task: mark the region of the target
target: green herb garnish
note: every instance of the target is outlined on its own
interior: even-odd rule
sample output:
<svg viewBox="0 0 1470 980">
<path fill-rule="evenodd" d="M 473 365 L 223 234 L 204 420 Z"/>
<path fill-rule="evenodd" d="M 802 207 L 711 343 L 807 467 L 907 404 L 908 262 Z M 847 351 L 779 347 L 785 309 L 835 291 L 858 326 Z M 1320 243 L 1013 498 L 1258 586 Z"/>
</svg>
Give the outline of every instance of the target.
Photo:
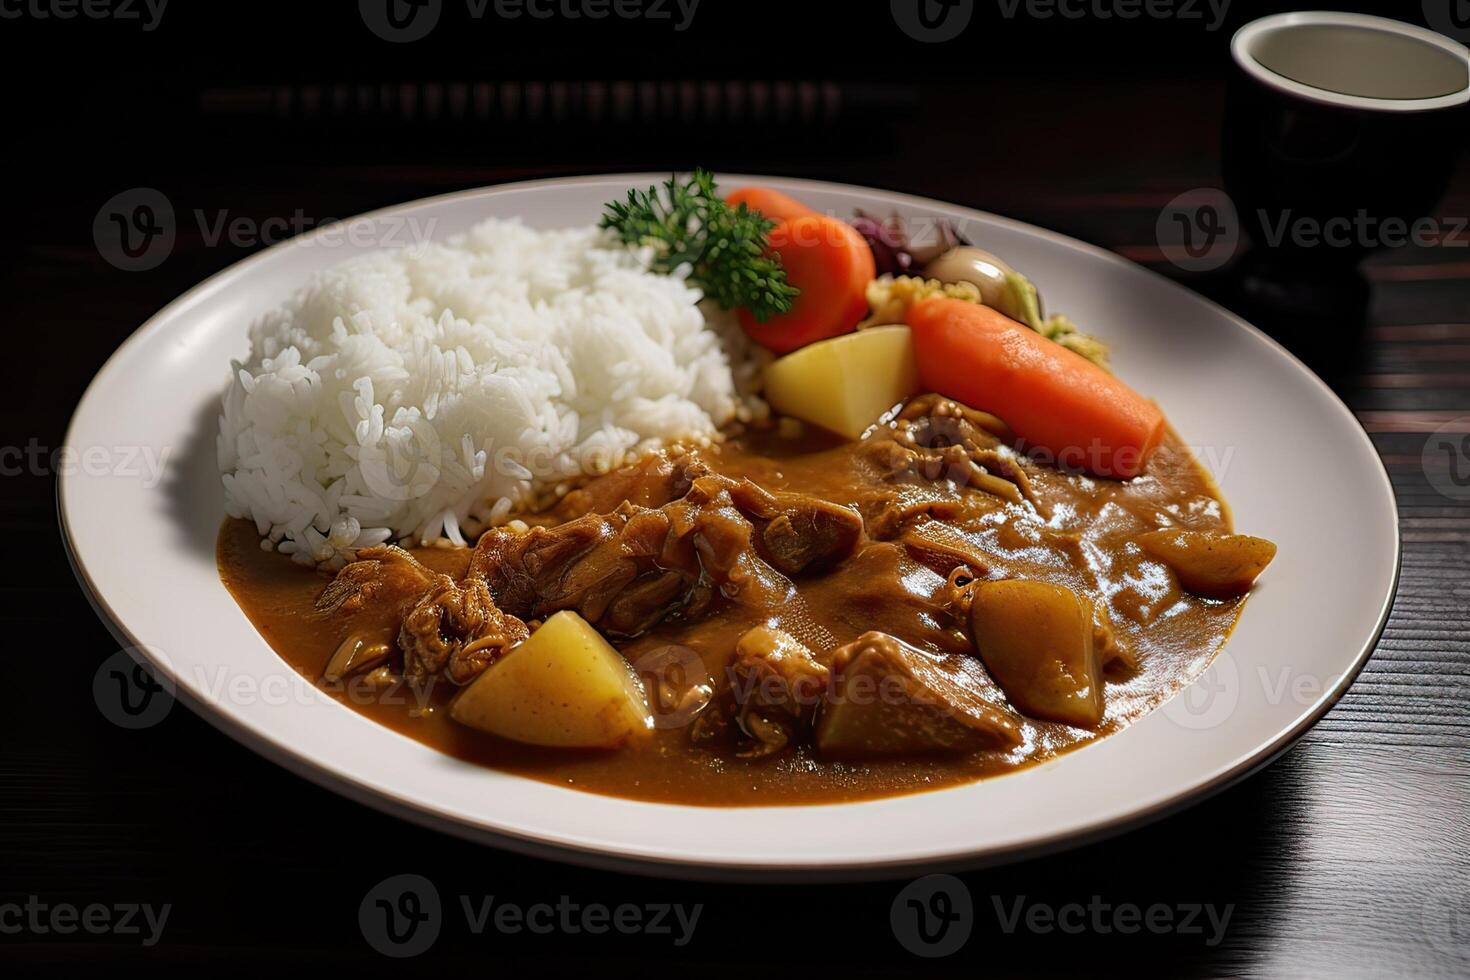
<svg viewBox="0 0 1470 980">
<path fill-rule="evenodd" d="M 629 191 L 626 200 L 607 203 L 600 227 L 614 230 L 625 245 L 654 248 L 653 270 L 666 274 L 685 263 L 692 268 L 688 279 L 724 309 L 747 308 L 758 322 L 789 311 L 799 290 L 788 283 L 779 257 L 769 252 L 767 236 L 776 223 L 743 204 L 731 208 L 716 193 L 713 173 L 698 169 L 684 181 L 675 174 L 660 187 Z"/>
</svg>

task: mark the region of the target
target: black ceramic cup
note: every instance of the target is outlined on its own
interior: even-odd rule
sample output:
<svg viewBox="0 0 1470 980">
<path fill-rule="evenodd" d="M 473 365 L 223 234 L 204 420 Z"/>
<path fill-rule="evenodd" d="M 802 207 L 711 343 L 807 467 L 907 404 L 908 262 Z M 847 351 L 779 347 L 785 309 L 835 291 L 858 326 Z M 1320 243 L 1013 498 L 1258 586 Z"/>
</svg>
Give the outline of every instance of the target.
<svg viewBox="0 0 1470 980">
<path fill-rule="evenodd" d="M 1338 12 L 1297 12 L 1266 17 L 1241 27 L 1232 40 L 1233 76 L 1228 90 L 1223 145 L 1224 185 L 1253 244 L 1253 266 L 1309 277 L 1352 268 L 1368 251 L 1423 241 L 1445 230 L 1431 216 L 1446 187 L 1465 136 L 1470 98 L 1470 50 L 1434 31 L 1385 18 Z"/>
</svg>

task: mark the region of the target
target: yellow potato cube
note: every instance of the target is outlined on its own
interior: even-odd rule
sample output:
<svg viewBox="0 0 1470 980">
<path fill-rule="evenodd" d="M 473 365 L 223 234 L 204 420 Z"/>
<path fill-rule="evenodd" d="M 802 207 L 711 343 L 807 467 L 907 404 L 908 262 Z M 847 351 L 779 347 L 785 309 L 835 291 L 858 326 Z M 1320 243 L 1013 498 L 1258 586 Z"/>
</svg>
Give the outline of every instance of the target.
<svg viewBox="0 0 1470 980">
<path fill-rule="evenodd" d="M 595 629 L 573 611 L 562 611 L 551 616 L 525 642 L 511 650 L 455 697 L 449 715 L 461 724 L 516 741 L 542 746 L 613 748 L 652 731 L 653 725 L 642 683 L 624 659 Z"/>
<path fill-rule="evenodd" d="M 765 398 L 776 411 L 823 427 L 850 439 L 857 439 L 890 408 L 920 391 L 920 382 L 908 326 L 875 327 L 811 344 L 771 363 L 765 370 Z"/>
</svg>

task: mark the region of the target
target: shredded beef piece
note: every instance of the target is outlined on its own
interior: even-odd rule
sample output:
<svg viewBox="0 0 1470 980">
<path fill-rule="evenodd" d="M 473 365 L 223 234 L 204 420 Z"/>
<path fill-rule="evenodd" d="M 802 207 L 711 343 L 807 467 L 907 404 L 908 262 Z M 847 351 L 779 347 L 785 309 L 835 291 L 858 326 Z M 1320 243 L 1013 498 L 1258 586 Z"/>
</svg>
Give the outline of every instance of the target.
<svg viewBox="0 0 1470 980">
<path fill-rule="evenodd" d="M 428 590 L 405 617 L 397 640 L 404 653 L 405 674 L 411 682 L 422 683 L 425 678 L 441 672 L 454 684 L 463 685 L 476 677 L 505 651 L 528 638 L 530 630 L 521 619 L 504 613 L 496 605 L 484 582 L 471 576 L 457 584 L 449 575 L 437 575 Z"/>
<path fill-rule="evenodd" d="M 793 590 L 789 577 L 847 556 L 862 536 L 862 520 L 854 510 L 802 495 L 769 493 L 752 483 L 707 474 L 693 479 L 684 495 L 655 510 L 626 502 L 611 514 L 589 514 L 555 527 L 534 527 L 522 532 L 500 527 L 483 534 L 472 559 L 469 575 L 483 579 L 500 608 L 522 618 L 540 618 L 563 609 L 573 609 L 608 633 L 635 636 L 675 612 L 705 608 L 711 588 L 730 601 L 760 607 L 778 607 Z"/>
<path fill-rule="evenodd" d="M 1003 429 L 997 420 L 934 394 L 913 399 L 890 426 L 877 426 L 856 449 L 876 474 L 894 485 L 895 492 L 864 511 L 868 534 L 879 541 L 898 537 L 908 528 L 931 518 L 945 521 L 966 520 L 983 507 L 994 506 L 985 497 L 963 493 L 966 488 L 980 489 L 992 497 L 1014 504 L 1035 506 L 1036 496 L 1021 462 L 1003 450 Z"/>
<path fill-rule="evenodd" d="M 326 589 L 320 604 L 374 619 L 376 631 L 403 650 L 406 675 L 417 681 L 440 672 L 456 683 L 467 683 L 505 650 L 527 637 L 526 621 L 573 609 L 607 635 L 634 637 L 674 614 L 697 618 L 718 599 L 772 612 L 791 604 L 795 593 L 791 577 L 828 567 L 851 554 L 863 535 L 862 517 L 853 509 L 801 494 L 768 492 L 752 482 L 713 475 L 697 457 L 657 455 L 583 488 L 581 502 L 623 497 L 610 513 L 590 513 L 554 526 L 491 529 L 480 537 L 463 582 L 436 575 L 399 548 L 368 549 Z M 654 508 L 635 501 L 657 500 L 675 492 L 679 495 Z"/>
</svg>

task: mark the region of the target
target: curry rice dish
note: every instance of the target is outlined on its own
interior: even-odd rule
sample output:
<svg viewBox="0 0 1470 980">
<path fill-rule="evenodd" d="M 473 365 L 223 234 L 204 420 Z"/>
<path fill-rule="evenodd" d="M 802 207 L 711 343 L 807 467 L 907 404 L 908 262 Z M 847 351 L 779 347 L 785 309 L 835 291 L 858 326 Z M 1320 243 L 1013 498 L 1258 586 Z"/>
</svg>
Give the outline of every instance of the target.
<svg viewBox="0 0 1470 980">
<path fill-rule="evenodd" d="M 459 759 L 573 788 L 647 800 L 718 806 L 839 802 L 939 788 L 1019 769 L 1119 731 L 1194 681 L 1223 646 L 1274 546 L 1233 532 L 1227 505 L 1159 411 L 1107 372 L 1104 347 L 1060 317 L 1043 317 L 1035 290 L 999 259 L 958 240 L 936 243 L 931 254 L 899 241 L 908 264 L 891 271 L 894 242 L 758 187 L 719 200 L 706 192 L 696 203 L 706 225 L 746 220 L 761 235 L 757 270 L 775 285 L 760 296 L 729 297 L 750 347 L 725 345 L 733 380 L 744 358 L 759 365 L 763 396 L 707 432 L 630 447 L 624 465 L 533 489 L 462 545 L 445 539 L 366 543 L 312 565 L 280 550 L 255 513 L 227 518 L 217 542 L 220 575 L 245 612 L 282 659 L 352 710 Z M 660 227 L 644 222 L 631 244 L 654 275 L 687 274 L 711 322 L 716 264 L 664 273 L 646 250 Z M 675 209 L 703 189 L 698 176 L 669 187 L 661 203 Z M 629 213 L 610 209 L 608 239 L 628 234 Z"/>
</svg>

